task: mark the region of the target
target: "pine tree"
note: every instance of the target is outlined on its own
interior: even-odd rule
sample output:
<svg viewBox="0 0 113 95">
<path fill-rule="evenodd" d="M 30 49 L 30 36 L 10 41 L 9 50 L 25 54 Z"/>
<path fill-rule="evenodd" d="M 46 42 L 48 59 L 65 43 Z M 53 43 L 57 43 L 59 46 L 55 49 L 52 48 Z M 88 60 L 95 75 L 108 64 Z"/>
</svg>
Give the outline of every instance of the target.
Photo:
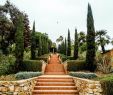
<svg viewBox="0 0 113 95">
<path fill-rule="evenodd" d="M 24 38 L 23 34 L 24 36 L 23 32 L 24 34 L 24 29 L 23 18 L 20 14 L 18 17 L 18 19 L 17 23 L 18 21 L 15 35 L 15 45 L 16 43 L 15 53 L 16 60 L 15 64 L 16 62 L 15 66 L 15 70 L 18 72 L 20 69 L 21 71 L 21 67 L 24 67 L 22 65 L 23 61 L 23 57 L 24 47 Z"/>
<path fill-rule="evenodd" d="M 87 46 L 86 59 L 86 69 L 92 71 L 94 71 L 95 67 L 94 69 L 95 55 L 95 35 L 94 22 L 91 8 L 90 4 L 88 4 L 88 8 L 87 19 Z"/>
<path fill-rule="evenodd" d="M 31 59 L 35 59 L 36 57 L 36 53 L 35 55 L 36 49 L 36 45 L 35 32 L 35 21 L 33 24 L 33 28 L 31 36 Z"/>
<path fill-rule="evenodd" d="M 75 35 L 74 48 L 74 59 L 77 59 L 78 57 L 78 38 L 77 29 L 75 29 Z"/>
<path fill-rule="evenodd" d="M 68 36 L 67 40 L 68 42 L 67 55 L 70 56 L 71 56 L 71 41 L 70 34 L 70 30 L 68 28 Z"/>
</svg>

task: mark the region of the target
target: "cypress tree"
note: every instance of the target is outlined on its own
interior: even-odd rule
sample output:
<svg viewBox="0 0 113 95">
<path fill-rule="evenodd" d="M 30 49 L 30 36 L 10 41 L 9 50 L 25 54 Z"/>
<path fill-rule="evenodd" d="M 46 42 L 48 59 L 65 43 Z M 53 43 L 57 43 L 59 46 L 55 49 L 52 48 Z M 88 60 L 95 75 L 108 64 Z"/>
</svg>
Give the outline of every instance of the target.
<svg viewBox="0 0 113 95">
<path fill-rule="evenodd" d="M 24 33 L 24 26 L 23 19 L 22 15 L 19 15 L 18 17 L 16 30 L 15 37 L 15 45 L 16 43 L 15 53 L 16 60 L 15 64 L 16 62 L 15 67 L 15 71 L 17 72 L 22 69 L 23 65 L 22 67 L 23 62 L 23 58 L 24 46 L 24 35 L 23 37 Z"/>
<path fill-rule="evenodd" d="M 63 54 L 67 55 L 67 42 L 65 37 L 65 53 Z"/>
<path fill-rule="evenodd" d="M 44 53 L 44 49 L 45 51 L 44 46 L 44 37 L 42 35 L 41 39 L 42 45 L 42 56 Z"/>
<path fill-rule="evenodd" d="M 61 53 L 64 54 L 65 54 L 65 45 L 64 40 L 61 44 Z"/>
<path fill-rule="evenodd" d="M 41 56 L 42 54 L 42 49 L 41 38 L 41 34 L 39 37 L 39 47 L 38 52 L 38 56 Z"/>
<path fill-rule="evenodd" d="M 78 57 L 78 38 L 77 29 L 75 29 L 75 35 L 74 48 L 74 59 L 77 59 Z"/>
<path fill-rule="evenodd" d="M 31 59 L 35 59 L 36 57 L 35 53 L 36 51 L 36 45 L 35 32 L 35 23 L 34 21 L 33 26 L 31 37 Z"/>
<path fill-rule="evenodd" d="M 87 42 L 87 46 L 86 59 L 86 68 L 87 70 L 94 71 L 95 67 L 94 69 L 95 55 L 95 35 L 94 22 L 91 8 L 90 4 L 88 4 L 88 8 L 87 19 L 87 40 L 86 38 Z"/>
<path fill-rule="evenodd" d="M 67 40 L 68 42 L 67 55 L 70 56 L 71 56 L 71 41 L 70 34 L 70 30 L 68 28 L 68 36 Z"/>
</svg>

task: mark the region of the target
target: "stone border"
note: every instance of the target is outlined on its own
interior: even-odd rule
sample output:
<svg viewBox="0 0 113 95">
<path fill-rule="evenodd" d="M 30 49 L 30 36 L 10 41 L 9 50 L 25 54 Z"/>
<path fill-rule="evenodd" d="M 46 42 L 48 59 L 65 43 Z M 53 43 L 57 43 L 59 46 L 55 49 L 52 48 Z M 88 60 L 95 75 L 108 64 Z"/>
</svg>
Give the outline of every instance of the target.
<svg viewBox="0 0 113 95">
<path fill-rule="evenodd" d="M 103 92 L 100 81 L 95 81 L 87 79 L 77 78 L 78 77 L 73 77 L 75 83 L 75 87 L 76 85 L 78 92 L 79 90 L 79 95 L 103 95 L 102 92 Z"/>
<path fill-rule="evenodd" d="M 23 80 L 13 81 L 0 81 L 0 95 L 32 95 L 32 91 L 36 83 L 36 81 L 37 77 L 32 78 Z"/>
</svg>

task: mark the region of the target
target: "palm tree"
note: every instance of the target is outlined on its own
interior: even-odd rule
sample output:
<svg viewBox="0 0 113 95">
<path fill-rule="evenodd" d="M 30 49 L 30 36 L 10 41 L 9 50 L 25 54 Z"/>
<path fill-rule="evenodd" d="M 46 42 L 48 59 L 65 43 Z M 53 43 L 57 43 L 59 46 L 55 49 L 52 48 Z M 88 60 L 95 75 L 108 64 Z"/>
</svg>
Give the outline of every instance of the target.
<svg viewBox="0 0 113 95">
<path fill-rule="evenodd" d="M 97 45 L 100 45 L 103 53 L 107 50 L 105 50 L 105 45 L 110 43 L 110 38 L 107 34 L 107 31 L 105 30 L 98 30 L 100 31 L 96 31 L 96 41 Z"/>
</svg>

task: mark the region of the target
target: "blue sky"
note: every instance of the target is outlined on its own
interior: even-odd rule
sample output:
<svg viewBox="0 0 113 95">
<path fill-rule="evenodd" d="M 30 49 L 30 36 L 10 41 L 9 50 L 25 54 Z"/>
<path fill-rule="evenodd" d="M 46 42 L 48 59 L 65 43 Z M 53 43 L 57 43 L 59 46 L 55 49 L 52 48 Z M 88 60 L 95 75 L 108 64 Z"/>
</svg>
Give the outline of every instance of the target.
<svg viewBox="0 0 113 95">
<path fill-rule="evenodd" d="M 49 34 L 50 38 L 54 41 L 61 35 L 65 37 L 67 36 L 68 27 L 70 29 L 71 35 L 72 40 L 74 36 L 74 32 L 75 26 L 78 30 L 78 32 L 83 31 L 87 32 L 86 31 L 86 25 L 87 13 L 87 9 L 88 1 L 91 5 L 92 9 L 94 18 L 95 30 L 98 30 L 105 29 L 108 31 L 108 35 L 110 35 L 112 39 L 113 37 L 113 0 L 9 0 L 18 7 L 21 11 L 25 11 L 29 16 L 30 21 L 30 25 L 32 28 L 32 24 L 35 19 L 36 25 L 36 30 L 41 32 L 45 33 L 45 32 Z M 6 0 L 0 0 L 0 4 L 4 4 Z M 109 46 L 107 46 L 110 48 L 113 48 Z"/>
</svg>

